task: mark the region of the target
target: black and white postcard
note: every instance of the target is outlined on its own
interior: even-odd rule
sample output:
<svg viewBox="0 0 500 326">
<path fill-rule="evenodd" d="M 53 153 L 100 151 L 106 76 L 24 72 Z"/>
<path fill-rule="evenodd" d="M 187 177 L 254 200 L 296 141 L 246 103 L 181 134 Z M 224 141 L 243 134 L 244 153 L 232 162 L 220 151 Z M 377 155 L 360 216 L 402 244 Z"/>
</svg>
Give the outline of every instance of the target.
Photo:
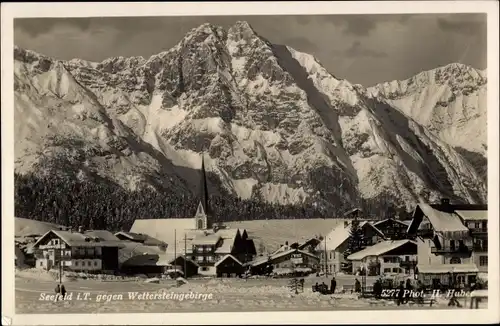
<svg viewBox="0 0 500 326">
<path fill-rule="evenodd" d="M 492 1 L 396 2 L 87 3 L 2 3 L 2 321 L 5 325 L 66 324 L 159 324 L 338 323 L 498 322 L 498 134 L 498 4 Z"/>
</svg>

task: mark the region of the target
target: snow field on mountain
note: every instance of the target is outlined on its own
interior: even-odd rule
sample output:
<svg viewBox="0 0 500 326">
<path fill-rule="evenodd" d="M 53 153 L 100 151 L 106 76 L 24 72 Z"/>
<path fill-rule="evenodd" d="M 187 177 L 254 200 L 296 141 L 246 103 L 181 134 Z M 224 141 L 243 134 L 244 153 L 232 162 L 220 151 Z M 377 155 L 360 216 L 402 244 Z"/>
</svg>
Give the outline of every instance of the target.
<svg viewBox="0 0 500 326">
<path fill-rule="evenodd" d="M 16 170 L 27 172 L 44 151 L 49 159 L 56 151 L 65 156 L 77 149 L 63 148 L 72 141 L 81 144 L 90 167 L 102 176 L 134 188 L 147 175 L 170 176 L 174 186 L 192 188 L 197 181 L 185 168 L 199 169 L 204 150 L 208 169 L 218 175 L 227 190 L 243 198 L 258 194 L 265 201 L 280 203 L 300 203 L 317 195 L 322 184 L 309 177 L 325 169 L 334 169 L 339 178 L 348 178 L 353 186 L 352 191 L 370 199 L 388 191 L 410 205 L 421 190 L 430 189 L 431 195 L 452 196 L 451 190 L 468 202 L 486 196 L 484 183 L 461 155 L 448 145 L 485 152 L 485 104 L 485 81 L 480 72 L 456 64 L 416 75 L 408 80 L 385 83 L 369 89 L 338 79 L 324 68 L 313 56 L 285 46 L 272 44 L 256 34 L 248 24 L 239 22 L 225 32 L 222 28 L 206 24 L 192 30 L 174 48 L 148 58 L 111 58 L 96 64 L 77 59 L 62 63 L 31 51 L 15 48 L 16 116 Z M 63 146 L 56 146 L 46 139 L 55 136 Z M 452 97 L 462 91 L 468 95 Z"/>
<path fill-rule="evenodd" d="M 344 80 L 338 80 L 331 75 L 312 55 L 298 51 L 290 47 L 287 47 L 293 58 L 297 60 L 300 64 L 306 70 L 314 84 L 321 92 L 328 96 L 331 102 L 334 103 L 336 99 L 341 99 L 350 105 L 356 105 L 358 102 L 358 98 L 356 92 L 352 89 L 352 85 L 348 82 Z"/>
</svg>

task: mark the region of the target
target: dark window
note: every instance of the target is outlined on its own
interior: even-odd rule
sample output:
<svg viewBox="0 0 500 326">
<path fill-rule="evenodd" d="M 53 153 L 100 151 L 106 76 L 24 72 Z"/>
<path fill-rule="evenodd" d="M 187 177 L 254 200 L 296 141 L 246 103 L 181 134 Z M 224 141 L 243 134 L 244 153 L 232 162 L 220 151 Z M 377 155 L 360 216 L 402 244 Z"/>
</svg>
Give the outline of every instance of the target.
<svg viewBox="0 0 500 326">
<path fill-rule="evenodd" d="M 488 264 L 488 256 L 480 256 L 480 266 L 487 266 Z"/>
</svg>

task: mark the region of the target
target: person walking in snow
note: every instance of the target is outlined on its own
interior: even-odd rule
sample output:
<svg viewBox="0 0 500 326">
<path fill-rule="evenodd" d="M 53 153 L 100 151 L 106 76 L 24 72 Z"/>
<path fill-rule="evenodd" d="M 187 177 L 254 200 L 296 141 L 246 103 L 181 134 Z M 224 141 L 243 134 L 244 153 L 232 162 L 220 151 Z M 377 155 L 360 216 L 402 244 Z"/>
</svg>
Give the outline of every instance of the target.
<svg viewBox="0 0 500 326">
<path fill-rule="evenodd" d="M 57 284 L 55 288 L 56 297 L 56 301 L 59 300 L 59 297 L 61 290 L 60 284 Z"/>
<path fill-rule="evenodd" d="M 335 291 L 337 283 L 335 277 L 333 277 L 331 281 L 331 293 L 333 294 Z"/>
<path fill-rule="evenodd" d="M 399 287 L 398 286 L 397 299 L 397 304 L 398 306 L 403 303 L 404 305 L 404 292 L 405 290 L 404 281 L 401 281 Z"/>
<path fill-rule="evenodd" d="M 357 293 L 361 292 L 361 284 L 360 282 L 356 277 L 355 282 L 355 292 Z"/>
<path fill-rule="evenodd" d="M 62 297 L 63 300 L 65 298 L 65 294 L 67 293 L 64 285 L 62 284 L 60 288 L 61 293 Z"/>
<path fill-rule="evenodd" d="M 373 292 L 375 296 L 376 299 L 380 299 L 381 297 L 382 291 L 382 287 L 381 280 L 379 279 L 377 279 L 374 284 L 373 287 Z"/>
<path fill-rule="evenodd" d="M 404 296 L 403 303 L 407 303 L 409 300 L 409 296 L 410 296 L 409 294 L 412 292 L 413 288 L 412 284 L 410 279 L 407 279 L 406 284 L 406 285 L 405 289 L 408 290 L 408 295 L 406 295 Z"/>
</svg>

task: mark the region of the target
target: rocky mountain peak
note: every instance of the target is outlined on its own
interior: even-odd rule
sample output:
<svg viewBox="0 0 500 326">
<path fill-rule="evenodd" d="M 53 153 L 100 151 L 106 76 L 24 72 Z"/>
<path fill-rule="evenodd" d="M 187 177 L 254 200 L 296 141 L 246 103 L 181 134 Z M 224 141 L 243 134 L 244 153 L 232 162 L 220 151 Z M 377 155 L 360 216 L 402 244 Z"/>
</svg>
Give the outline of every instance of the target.
<svg viewBox="0 0 500 326">
<path fill-rule="evenodd" d="M 16 148 L 16 159 L 34 159 L 48 147 L 57 147 L 74 168 L 84 162 L 89 165 L 79 168 L 93 171 L 123 185 L 142 183 L 186 191 L 192 182 L 192 169 L 199 169 L 201 151 L 208 151 L 207 165 L 219 178 L 224 189 L 243 198 L 255 198 L 278 203 L 321 202 L 324 207 L 359 197 L 372 198 L 388 194 L 407 202 L 424 195 L 436 198 L 443 196 L 479 201 L 484 197 L 484 185 L 469 164 L 456 152 L 407 115 L 403 115 L 390 100 L 392 95 L 422 92 L 425 87 L 442 92 L 424 73 L 410 81 L 390 82 L 379 87 L 381 97 L 368 100 L 365 88 L 335 77 L 310 54 L 302 53 L 284 45 L 276 45 L 259 36 L 247 22 L 238 22 L 226 31 L 218 26 L 203 24 L 193 29 L 173 48 L 150 57 L 110 58 L 96 64 L 77 60 L 64 62 L 64 69 L 52 59 L 15 47 L 16 73 L 16 113 L 33 121 L 27 129 L 18 118 L 16 141 L 31 140 Z M 55 145 L 44 141 L 61 130 L 65 132 Z M 446 71 L 456 80 L 461 67 L 451 65 Z"/>
<path fill-rule="evenodd" d="M 237 40 L 240 39 L 244 39 L 249 40 L 252 38 L 259 37 L 258 35 L 248 22 L 244 21 L 237 21 L 235 24 L 228 29 L 228 33 L 232 38 Z"/>
<path fill-rule="evenodd" d="M 482 75 L 480 71 L 470 66 L 458 63 L 452 63 L 435 69 L 434 79 L 435 83 L 440 84 L 446 84 L 453 88 L 460 89 L 465 88 L 469 86 L 475 87 L 480 86 L 486 84 L 486 77 Z"/>
<path fill-rule="evenodd" d="M 220 41 L 224 41 L 226 37 L 226 32 L 221 26 L 217 26 L 209 23 L 204 23 L 188 32 L 181 41 L 181 45 L 193 44 L 200 43 L 208 43 Z"/>
</svg>

